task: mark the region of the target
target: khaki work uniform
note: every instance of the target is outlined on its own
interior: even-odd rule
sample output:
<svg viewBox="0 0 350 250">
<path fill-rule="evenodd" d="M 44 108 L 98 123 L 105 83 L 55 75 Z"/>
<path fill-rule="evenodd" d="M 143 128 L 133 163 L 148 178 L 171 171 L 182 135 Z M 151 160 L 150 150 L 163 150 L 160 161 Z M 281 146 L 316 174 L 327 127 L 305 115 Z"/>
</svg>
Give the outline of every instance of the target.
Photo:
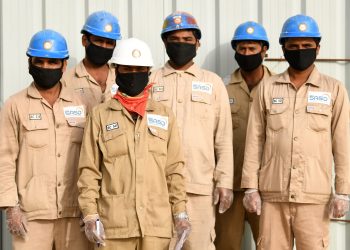
<svg viewBox="0 0 350 250">
<path fill-rule="evenodd" d="M 72 235 L 67 235 L 67 230 L 65 226 L 69 224 L 73 227 L 79 228 L 79 221 L 80 213 L 78 205 L 77 170 L 79 155 L 85 120 L 85 108 L 78 96 L 70 89 L 62 86 L 59 97 L 52 107 L 40 94 L 33 83 L 29 87 L 16 94 L 8 99 L 1 110 L 0 123 L 0 207 L 11 207 L 19 204 L 29 222 L 29 228 L 35 228 L 29 232 L 29 240 L 24 243 L 22 239 L 14 237 L 13 244 L 14 249 L 53 249 L 46 247 L 56 241 L 55 245 L 62 243 L 62 239 L 74 239 L 73 246 L 59 249 L 86 249 L 87 241 L 83 233 L 71 231 Z M 48 238 L 43 238 L 41 242 L 36 242 L 36 235 L 43 234 L 48 235 L 46 229 L 48 227 L 55 227 L 59 233 Z M 47 226 L 35 226 L 44 220 Z M 30 248 L 30 246 L 40 246 L 36 248 Z"/>
<path fill-rule="evenodd" d="M 254 98 L 256 97 L 257 90 L 257 86 L 250 91 L 247 84 L 242 76 L 240 69 L 237 69 L 232 73 L 231 78 L 226 86 L 227 91 L 228 93 L 231 110 L 233 133 L 234 175 L 234 198 L 232 206 L 224 213 L 222 214 L 217 213 L 215 229 L 217 237 L 215 241 L 216 248 L 222 250 L 240 250 L 242 239 L 244 234 L 245 220 L 247 220 L 250 225 L 255 241 L 257 241 L 259 229 L 259 217 L 254 213 L 249 213 L 244 210 L 243 203 L 244 191 L 240 188 L 242 173 L 244 155 L 246 132 L 250 108 Z M 262 82 L 267 80 L 272 74 L 267 67 L 263 66 L 264 74 L 259 84 Z"/>
<path fill-rule="evenodd" d="M 233 183 L 232 125 L 227 92 L 221 79 L 214 73 L 201 69 L 195 64 L 188 69 L 183 71 L 174 70 L 167 62 L 164 67 L 155 71 L 151 74 L 150 81 L 154 83 L 152 94 L 153 99 L 164 104 L 173 110 L 177 119 L 184 147 L 186 168 L 185 167 L 186 190 L 189 195 L 188 200 L 188 211 L 192 227 L 191 233 L 183 249 L 215 249 L 213 242 L 215 238 L 215 210 L 212 197 L 214 186 L 232 189 Z"/>
<path fill-rule="evenodd" d="M 350 168 L 349 103 L 348 97 L 345 87 L 338 81 L 328 76 L 319 73 L 316 66 L 305 83 L 297 90 L 290 81 L 288 71 L 270 78 L 259 86 L 257 97 L 253 103 L 248 124 L 246 146 L 241 188 L 254 188 L 259 189 L 264 203 L 260 223 L 260 232 L 258 245 L 260 249 L 288 249 L 283 247 L 289 240 L 289 236 L 294 234 L 298 249 L 320 249 L 327 248 L 329 218 L 322 215 L 330 199 L 332 188 L 332 164 L 334 159 L 335 171 L 335 192 L 339 194 L 350 194 Z M 283 215 L 279 217 L 281 221 L 268 219 L 278 215 L 273 211 L 277 209 Z M 306 214 L 310 214 L 309 219 L 302 219 Z M 279 233 L 279 237 L 273 236 Z M 307 230 L 311 228 L 317 230 Z"/>
<path fill-rule="evenodd" d="M 185 183 L 183 175 L 183 154 L 175 118 L 170 109 L 149 99 L 147 104 L 145 116 L 135 121 L 126 109 L 115 98 L 93 108 L 85 130 L 79 165 L 79 178 L 78 185 L 80 193 L 79 198 L 79 204 L 84 216 L 98 213 L 105 230 L 107 242 L 112 244 L 106 249 L 120 249 L 119 239 L 128 239 L 137 238 L 142 241 L 145 236 L 160 238 L 158 247 L 146 249 L 164 249 L 164 238 L 167 238 L 166 249 L 169 245 L 172 229 L 172 215 L 186 211 L 186 200 Z M 113 244 L 113 239 L 117 239 Z"/>
<path fill-rule="evenodd" d="M 89 112 L 96 105 L 107 101 L 116 94 L 117 89 L 117 85 L 115 83 L 115 71 L 113 67 L 109 66 L 109 70 L 108 75 L 106 81 L 106 88 L 103 93 L 100 86 L 97 82 L 87 71 L 82 61 L 76 66 L 66 71 L 63 76 L 64 81 L 67 86 L 74 89 L 76 93 L 79 94 L 86 105 Z"/>
</svg>

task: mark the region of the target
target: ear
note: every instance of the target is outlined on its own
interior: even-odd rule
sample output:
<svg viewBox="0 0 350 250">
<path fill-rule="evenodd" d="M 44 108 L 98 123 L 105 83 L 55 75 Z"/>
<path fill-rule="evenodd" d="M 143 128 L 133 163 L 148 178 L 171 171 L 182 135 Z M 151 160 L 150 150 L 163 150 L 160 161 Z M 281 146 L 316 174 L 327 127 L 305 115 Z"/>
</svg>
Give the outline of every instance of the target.
<svg viewBox="0 0 350 250">
<path fill-rule="evenodd" d="M 82 40 L 82 44 L 85 48 L 86 47 L 90 44 L 89 43 L 87 36 L 84 34 L 83 33 Z"/>
<path fill-rule="evenodd" d="M 198 48 L 199 48 L 201 44 L 200 45 L 200 40 L 197 39 L 196 44 L 196 50 L 198 50 Z"/>
<path fill-rule="evenodd" d="M 28 57 L 28 69 L 30 67 L 31 61 L 31 57 Z"/>
<path fill-rule="evenodd" d="M 62 72 L 65 72 L 67 67 L 67 59 L 65 59 L 64 61 L 63 59 Z"/>
<path fill-rule="evenodd" d="M 261 54 L 262 58 L 264 59 L 267 52 L 267 47 L 265 44 L 263 47 L 262 45 Z"/>
<path fill-rule="evenodd" d="M 318 55 L 320 50 L 320 44 L 318 44 L 316 48 L 316 55 Z"/>
</svg>

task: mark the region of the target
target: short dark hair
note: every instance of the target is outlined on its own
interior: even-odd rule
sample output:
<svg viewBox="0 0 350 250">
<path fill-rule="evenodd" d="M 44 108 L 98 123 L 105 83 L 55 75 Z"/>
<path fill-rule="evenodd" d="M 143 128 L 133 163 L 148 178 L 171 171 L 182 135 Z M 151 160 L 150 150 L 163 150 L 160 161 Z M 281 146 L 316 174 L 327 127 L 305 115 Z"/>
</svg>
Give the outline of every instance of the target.
<svg viewBox="0 0 350 250">
<path fill-rule="evenodd" d="M 322 38 L 309 37 L 303 37 L 306 38 L 312 38 L 315 42 L 317 47 L 320 43 L 321 39 Z M 282 38 L 281 41 L 281 45 L 284 46 L 286 41 L 289 39 L 289 38 Z M 295 38 L 294 37 L 290 37 L 291 38 L 293 38 Z M 299 37 L 295 37 L 296 38 L 300 38 Z"/>
<path fill-rule="evenodd" d="M 171 31 L 161 34 L 162 41 L 163 40 L 167 40 L 167 37 L 172 34 L 176 32 L 177 31 L 192 31 L 192 32 L 194 36 L 197 40 L 200 40 L 200 32 L 198 30 L 194 29 L 183 29 L 181 30 L 177 30 Z"/>
</svg>

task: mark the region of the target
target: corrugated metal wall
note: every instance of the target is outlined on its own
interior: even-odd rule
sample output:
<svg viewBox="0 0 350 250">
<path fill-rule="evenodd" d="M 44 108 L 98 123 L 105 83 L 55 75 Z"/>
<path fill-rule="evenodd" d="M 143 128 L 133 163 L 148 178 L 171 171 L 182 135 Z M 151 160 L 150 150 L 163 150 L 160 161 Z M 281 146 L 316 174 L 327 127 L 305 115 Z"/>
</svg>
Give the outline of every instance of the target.
<svg viewBox="0 0 350 250">
<path fill-rule="evenodd" d="M 73 66 L 83 58 L 84 50 L 81 44 L 80 30 L 88 14 L 97 10 L 106 10 L 115 14 L 120 22 L 122 34 L 124 38 L 133 36 L 145 40 L 150 46 L 154 55 L 155 67 L 161 66 L 167 59 L 160 36 L 163 19 L 174 10 L 184 10 L 194 14 L 202 30 L 203 36 L 196 60 L 202 67 L 216 72 L 223 77 L 228 74 L 236 67 L 230 45 L 230 40 L 237 25 L 248 20 L 258 21 L 263 24 L 269 35 L 271 46 L 269 52 L 269 58 L 282 58 L 282 52 L 278 42 L 278 37 L 283 23 L 288 17 L 299 13 L 303 13 L 313 16 L 318 22 L 323 36 L 319 58 L 346 58 L 350 57 L 350 37 L 350 1 L 342 0 L 197 0 L 0 0 L 0 97 L 2 102 L 12 94 L 27 86 L 31 80 L 27 70 L 27 59 L 25 52 L 31 37 L 34 33 L 44 28 L 54 29 L 62 33 L 68 41 L 70 54 L 69 66 Z M 342 80 L 350 90 L 350 69 L 348 63 L 340 62 L 319 62 L 317 64 L 321 71 Z M 331 249 L 341 250 L 350 248 L 350 225 L 338 223 L 332 223 L 332 232 Z M 287 67 L 285 62 L 265 62 L 276 73 L 283 71 Z"/>
</svg>

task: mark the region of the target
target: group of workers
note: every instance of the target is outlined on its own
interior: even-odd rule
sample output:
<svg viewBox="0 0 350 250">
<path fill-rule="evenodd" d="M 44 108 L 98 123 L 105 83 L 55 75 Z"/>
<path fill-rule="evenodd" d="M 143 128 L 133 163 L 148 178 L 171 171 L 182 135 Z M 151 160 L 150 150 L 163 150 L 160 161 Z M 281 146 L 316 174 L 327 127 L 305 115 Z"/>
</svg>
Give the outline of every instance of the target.
<svg viewBox="0 0 350 250">
<path fill-rule="evenodd" d="M 319 52 L 321 37 L 317 23 L 311 16 L 298 15 L 288 18 L 283 26 L 279 41 L 289 67 L 282 74 L 274 74 L 262 63 L 270 44 L 265 30 L 260 24 L 251 21 L 241 24 L 236 28 L 231 44 L 239 67 L 224 82 L 215 73 L 202 69 L 193 61 L 200 46 L 201 31 L 194 17 L 187 12 L 174 12 L 165 18 L 161 36 L 169 59 L 162 68 L 151 71 L 153 60 L 149 46 L 137 38 L 121 39 L 118 19 L 110 13 L 98 10 L 88 17 L 81 31 L 85 57 L 74 68 L 66 70 L 69 54 L 65 38 L 56 31 L 45 29 L 33 35 L 27 51 L 29 72 L 34 81 L 27 88 L 12 96 L 5 103 L 0 112 L 0 207 L 6 210 L 7 225 L 12 237 L 13 250 L 78 250 L 82 249 L 145 250 L 196 250 L 215 249 L 222 250 L 241 249 L 245 220 L 249 222 L 258 249 L 294 249 L 306 250 L 329 249 L 329 217 L 341 218 L 349 210 L 350 168 L 349 99 L 344 85 L 335 79 L 320 73 L 314 63 Z M 332 173 L 333 169 L 335 183 L 333 188 Z"/>
</svg>

